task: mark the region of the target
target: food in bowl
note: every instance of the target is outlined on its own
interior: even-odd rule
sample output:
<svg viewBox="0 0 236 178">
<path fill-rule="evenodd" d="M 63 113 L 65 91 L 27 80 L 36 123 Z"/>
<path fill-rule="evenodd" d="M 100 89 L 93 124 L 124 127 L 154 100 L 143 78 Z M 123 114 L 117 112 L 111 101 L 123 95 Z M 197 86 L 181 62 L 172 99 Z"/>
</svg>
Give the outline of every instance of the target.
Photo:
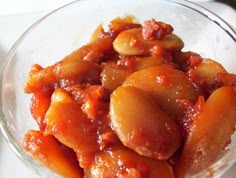
<svg viewBox="0 0 236 178">
<path fill-rule="evenodd" d="M 33 65 L 30 72 L 24 89 L 27 94 L 32 94 L 30 109 L 33 117 L 39 126 L 39 130 L 29 130 L 25 136 L 23 145 L 26 151 L 48 168 L 65 177 L 151 177 L 155 178 L 172 177 L 180 178 L 198 173 L 213 163 L 227 146 L 234 131 L 236 120 L 236 91 L 235 86 L 236 76 L 227 72 L 221 64 L 211 59 L 205 59 L 195 52 L 183 52 L 184 43 L 181 38 L 173 33 L 173 27 L 169 24 L 152 19 L 146 20 L 142 25 L 132 15 L 124 18 L 116 18 L 110 22 L 107 30 L 101 25 L 93 32 L 89 43 L 84 45 L 61 60 L 47 67 L 43 67 L 38 64 Z"/>
</svg>

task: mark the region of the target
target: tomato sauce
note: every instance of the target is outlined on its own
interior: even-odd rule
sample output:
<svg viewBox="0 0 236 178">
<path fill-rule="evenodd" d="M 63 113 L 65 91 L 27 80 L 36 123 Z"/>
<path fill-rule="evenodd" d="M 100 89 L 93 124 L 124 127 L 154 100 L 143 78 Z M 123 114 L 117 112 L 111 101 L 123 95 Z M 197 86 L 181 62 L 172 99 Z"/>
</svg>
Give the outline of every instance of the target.
<svg viewBox="0 0 236 178">
<path fill-rule="evenodd" d="M 38 130 L 31 130 L 26 133 L 23 144 L 25 149 L 29 154 L 48 168 L 64 177 L 111 178 L 175 178 L 182 178 L 199 172 L 213 163 L 229 143 L 236 123 L 236 75 L 227 72 L 222 65 L 211 59 L 206 59 L 194 52 L 182 50 L 184 44 L 180 37 L 173 33 L 174 28 L 168 24 L 151 19 L 141 24 L 132 15 L 122 18 L 116 18 L 109 23 L 107 31 L 100 25 L 92 35 L 90 41 L 64 58 L 48 67 L 43 67 L 37 64 L 33 65 L 24 87 L 25 93 L 32 95 L 30 110 L 33 118 L 38 125 Z"/>
</svg>

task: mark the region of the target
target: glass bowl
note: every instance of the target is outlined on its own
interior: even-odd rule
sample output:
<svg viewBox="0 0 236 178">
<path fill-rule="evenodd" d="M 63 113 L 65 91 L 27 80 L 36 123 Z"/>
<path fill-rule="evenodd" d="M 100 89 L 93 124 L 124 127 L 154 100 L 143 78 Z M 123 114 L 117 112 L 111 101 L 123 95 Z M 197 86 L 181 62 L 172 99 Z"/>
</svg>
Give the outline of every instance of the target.
<svg viewBox="0 0 236 178">
<path fill-rule="evenodd" d="M 33 160 L 22 148 L 22 140 L 28 129 L 37 128 L 36 124 L 32 118 L 29 109 L 29 104 L 30 96 L 25 94 L 23 90 L 23 86 L 31 66 L 36 63 L 47 66 L 59 60 L 79 47 L 87 43 L 94 29 L 101 23 L 105 24 L 118 16 L 133 15 L 141 22 L 152 18 L 169 23 L 173 26 L 176 34 L 182 38 L 185 44 L 184 51 L 193 51 L 198 53 L 205 57 L 211 58 L 221 63 L 229 72 L 236 73 L 236 63 L 232 61 L 236 55 L 236 32 L 222 19 L 206 9 L 188 1 L 178 0 L 121 0 L 117 1 L 105 0 L 81 0 L 69 4 L 52 12 L 35 23 L 18 39 L 9 52 L 4 62 L 1 73 L 1 87 L 0 104 L 1 108 L 0 113 L 1 118 L 0 121 L 1 129 L 6 139 L 13 150 L 26 165 L 33 169 L 35 173 L 43 177 L 58 177 Z M 226 152 L 209 168 L 194 176 L 196 177 L 208 177 L 220 176 L 234 164 L 236 157 L 236 139 L 234 133 L 232 142 Z"/>
</svg>

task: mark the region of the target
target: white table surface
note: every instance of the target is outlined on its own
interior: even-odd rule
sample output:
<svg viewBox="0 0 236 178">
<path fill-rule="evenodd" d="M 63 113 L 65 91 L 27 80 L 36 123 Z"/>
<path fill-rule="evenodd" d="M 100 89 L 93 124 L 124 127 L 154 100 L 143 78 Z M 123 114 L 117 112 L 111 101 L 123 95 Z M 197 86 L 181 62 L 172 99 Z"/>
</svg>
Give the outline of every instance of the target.
<svg viewBox="0 0 236 178">
<path fill-rule="evenodd" d="M 9 0 L 0 0 L 0 63 L 1 65 L 1 60 L 5 57 L 10 48 L 14 43 L 27 28 L 33 23 L 41 17 L 45 15 L 50 11 L 56 8 L 73 1 L 74 0 Z M 0 131 L 0 178 L 37 178 L 38 176 L 24 165 L 13 152 L 8 145 L 5 140 L 3 136 Z M 213 1 L 203 2 L 205 0 L 194 0 L 201 5 L 211 10 L 221 17 L 231 25 L 236 28 L 236 11 L 229 7 L 223 4 L 217 3 Z M 236 166 L 234 166 L 222 177 L 227 178 L 236 178 Z"/>
</svg>

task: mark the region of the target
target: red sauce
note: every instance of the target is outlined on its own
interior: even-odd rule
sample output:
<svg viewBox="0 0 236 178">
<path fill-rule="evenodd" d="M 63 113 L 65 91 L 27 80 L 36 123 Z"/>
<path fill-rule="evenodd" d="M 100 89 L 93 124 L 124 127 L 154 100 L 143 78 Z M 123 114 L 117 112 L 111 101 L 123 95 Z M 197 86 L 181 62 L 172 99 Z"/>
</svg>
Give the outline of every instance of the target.
<svg viewBox="0 0 236 178">
<path fill-rule="evenodd" d="M 33 94 L 31 101 L 30 110 L 39 127 L 37 131 L 29 131 L 26 135 L 24 141 L 24 147 L 33 157 L 53 171 L 65 177 L 101 177 L 110 177 L 137 178 L 141 177 L 162 178 L 184 177 L 191 170 L 197 169 L 197 165 L 190 164 L 188 160 L 196 161 L 201 160 L 202 154 L 198 160 L 187 154 L 198 155 L 192 150 L 187 150 L 189 142 L 197 145 L 190 145 L 190 149 L 199 144 L 196 138 L 204 132 L 198 125 L 199 121 L 205 129 L 204 122 L 200 122 L 201 118 L 205 117 L 204 108 L 212 106 L 207 101 L 215 91 L 223 87 L 222 91 L 211 100 L 221 103 L 221 98 L 228 97 L 230 105 L 226 107 L 220 107 L 216 111 L 220 110 L 220 115 L 229 117 L 229 122 L 222 123 L 224 130 L 228 134 L 232 133 L 231 126 L 236 124 L 229 113 L 235 113 L 236 103 L 229 99 L 235 97 L 236 75 L 227 73 L 219 63 L 213 61 L 205 68 L 204 59 L 199 54 L 192 52 L 185 52 L 176 48 L 169 48 L 169 44 L 182 48 L 182 40 L 173 36 L 173 27 L 163 22 L 159 22 L 154 19 L 148 20 L 143 24 L 135 23 L 133 17 L 127 17 L 123 19 L 118 18 L 111 21 L 106 32 L 103 28 L 98 28 L 93 35 L 93 40 L 56 63 L 44 68 L 37 64 L 33 65 L 25 86 L 25 92 Z M 126 109 L 127 113 L 117 111 L 118 115 L 114 115 L 114 109 L 111 105 L 111 97 L 119 87 L 125 88 L 124 84 L 134 88 L 143 94 L 141 101 L 134 104 L 124 96 L 123 100 L 132 103 Z M 135 52 L 137 46 L 138 54 L 128 55 L 120 54 L 114 47 L 114 40 L 118 38 L 121 32 L 142 27 L 141 42 L 137 35 L 132 42 L 132 33 L 128 33 L 132 43 L 119 46 L 123 49 L 126 45 Z M 138 111 L 142 117 L 142 112 L 148 110 L 142 102 L 147 102 L 152 107 L 156 107 L 153 113 L 148 113 L 139 120 L 128 118 L 135 121 L 131 124 L 121 119 L 121 123 L 113 123 L 112 117 L 124 117 L 133 112 L 136 104 L 143 106 Z M 211 118 L 209 126 L 209 134 L 218 135 L 214 128 L 222 127 Z M 171 148 L 171 155 L 167 157 L 161 157 L 162 153 L 154 152 L 149 148 L 167 151 Z M 219 136 L 218 144 L 228 145 L 230 137 Z M 164 134 L 160 134 L 156 137 L 150 135 L 149 129 L 144 130 L 146 127 L 155 132 L 155 129 L 162 129 Z M 156 110 L 160 111 L 158 116 L 164 116 L 158 121 L 149 122 Z M 166 140 L 174 138 L 178 139 L 166 145 L 158 144 L 155 140 Z M 210 139 L 204 141 L 208 146 L 204 151 L 209 152 L 208 148 L 215 148 Z M 130 129 L 130 135 L 125 135 L 119 127 L 122 123 L 125 129 Z M 128 77 L 138 75 L 141 70 L 143 75 L 136 79 Z M 197 163 L 209 166 L 212 162 L 205 161 Z M 143 47 L 149 53 L 139 53 Z M 211 153 L 203 158 L 215 158 Z M 142 123 L 138 128 L 134 128 L 138 122 Z M 122 103 L 117 103 L 117 106 L 122 107 Z M 127 137 L 127 142 L 121 140 Z M 168 36 L 175 39 L 168 40 Z M 145 127 L 141 126 L 150 123 Z M 170 138 L 167 134 L 172 134 Z M 220 151 L 218 147 L 214 149 Z M 207 74 L 209 69 L 211 73 Z"/>
</svg>

